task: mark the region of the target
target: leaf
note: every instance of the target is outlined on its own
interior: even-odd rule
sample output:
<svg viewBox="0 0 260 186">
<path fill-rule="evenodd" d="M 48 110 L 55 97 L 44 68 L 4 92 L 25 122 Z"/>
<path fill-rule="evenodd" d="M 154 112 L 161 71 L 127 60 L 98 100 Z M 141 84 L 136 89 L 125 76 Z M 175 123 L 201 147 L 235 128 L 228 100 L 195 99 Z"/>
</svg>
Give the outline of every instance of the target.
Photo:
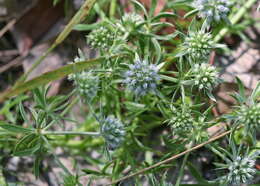
<svg viewBox="0 0 260 186">
<path fill-rule="evenodd" d="M 74 26 L 73 30 L 82 31 L 89 31 L 94 29 L 98 27 L 99 25 L 99 23 L 96 23 L 92 24 L 78 24 Z"/>
<path fill-rule="evenodd" d="M 86 173 L 86 174 L 90 174 L 98 176 L 104 175 L 104 173 L 93 170 L 89 169 L 83 169 L 82 171 Z"/>
<path fill-rule="evenodd" d="M 199 170 L 195 169 L 197 168 L 192 164 L 193 163 L 187 162 L 187 164 L 189 168 L 189 170 L 193 177 L 201 184 L 208 184 L 207 180 L 204 179 L 200 173 Z"/>
<path fill-rule="evenodd" d="M 212 93 L 210 91 L 206 91 L 207 96 L 213 101 L 216 102 L 216 100 Z"/>
<path fill-rule="evenodd" d="M 39 177 L 40 173 L 40 168 L 41 158 L 38 156 L 37 155 L 34 161 L 33 170 L 34 174 L 36 177 L 37 179 Z"/>
<path fill-rule="evenodd" d="M 199 10 L 195 9 L 189 12 L 184 15 L 184 18 L 188 18 L 188 17 L 193 15 L 197 13 L 198 11 Z"/>
<path fill-rule="evenodd" d="M 40 149 L 41 145 L 39 142 L 38 144 L 31 148 L 26 149 L 21 151 L 14 152 L 13 155 L 14 156 L 26 156 L 33 155 L 36 151 Z"/>
<path fill-rule="evenodd" d="M 44 74 L 33 79 L 23 83 L 17 86 L 13 89 L 10 89 L 0 95 L 0 102 L 4 101 L 5 99 L 10 98 L 17 95 L 27 91 L 38 87 L 42 85 L 44 85 L 52 81 L 59 79 L 72 73 L 78 72 L 97 64 L 106 59 L 105 57 L 102 57 L 98 58 L 85 61 L 67 65 L 64 66 L 55 70 L 45 73 Z M 118 57 L 120 55 L 115 55 L 117 56 L 112 56 L 112 58 Z"/>
<path fill-rule="evenodd" d="M 32 129 L 30 129 L 19 126 L 11 124 L 7 124 L 4 122 L 0 121 L 0 127 L 11 132 L 18 133 L 31 133 L 35 131 Z"/>
<path fill-rule="evenodd" d="M 161 48 L 159 42 L 154 38 L 152 38 L 152 42 L 154 47 L 156 51 L 156 63 L 157 65 L 160 61 L 161 57 Z"/>
<path fill-rule="evenodd" d="M 20 151 L 21 149 L 26 148 L 26 147 L 36 136 L 36 135 L 32 133 L 33 134 L 29 134 L 22 137 L 16 144 L 14 148 L 14 152 Z"/>
<path fill-rule="evenodd" d="M 161 18 L 168 17 L 170 17 L 175 18 L 179 16 L 174 13 L 170 12 L 162 12 L 164 13 L 160 13 L 156 16 L 151 19 L 152 22 Z"/>
<path fill-rule="evenodd" d="M 144 6 L 139 2 L 135 0 L 132 0 L 133 3 L 142 10 L 146 17 L 148 17 L 148 14 Z"/>
<path fill-rule="evenodd" d="M 23 106 L 22 102 L 20 102 L 19 105 L 19 110 L 22 117 L 24 121 L 28 124 L 29 124 L 29 121 L 26 115 L 26 113 Z"/>
<path fill-rule="evenodd" d="M 236 81 L 238 85 L 239 89 L 239 93 L 244 99 L 245 97 L 245 89 L 243 84 L 241 80 L 237 77 L 236 76 Z"/>
</svg>

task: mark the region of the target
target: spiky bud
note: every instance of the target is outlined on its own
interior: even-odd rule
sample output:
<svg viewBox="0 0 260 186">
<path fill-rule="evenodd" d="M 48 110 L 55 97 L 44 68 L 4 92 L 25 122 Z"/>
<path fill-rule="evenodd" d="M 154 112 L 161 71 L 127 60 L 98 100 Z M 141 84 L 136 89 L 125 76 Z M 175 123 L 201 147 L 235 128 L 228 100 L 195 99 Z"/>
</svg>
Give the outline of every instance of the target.
<svg viewBox="0 0 260 186">
<path fill-rule="evenodd" d="M 167 120 L 173 131 L 173 133 L 175 133 L 177 134 L 189 131 L 193 128 L 193 118 L 190 112 L 186 110 L 187 111 L 177 111 L 176 108 L 173 112 L 173 116 L 168 120 Z"/>
<path fill-rule="evenodd" d="M 126 135 L 125 129 L 123 123 L 114 117 L 113 116 L 109 116 L 103 120 L 101 124 L 101 133 L 105 140 L 107 145 L 108 149 L 113 150 L 114 150 L 120 146 L 123 142 L 125 138 L 125 133 Z"/>
<path fill-rule="evenodd" d="M 216 47 L 214 46 L 215 42 L 214 42 L 211 34 L 210 33 L 206 33 L 203 31 L 199 31 L 197 32 L 193 32 L 188 35 L 185 39 L 184 43 L 183 44 L 183 49 L 191 58 L 191 59 L 196 61 L 197 62 L 203 61 L 208 58 L 211 51 L 211 50 Z"/>
<path fill-rule="evenodd" d="M 247 130 L 255 130 L 259 129 L 260 125 L 260 103 L 250 106 L 244 105 L 240 107 L 240 109 L 238 111 L 238 119 L 239 123 L 243 124 L 247 127 L 244 128 Z"/>
<path fill-rule="evenodd" d="M 138 97 L 143 96 L 149 93 L 155 93 L 157 88 L 157 84 L 160 79 L 160 77 L 158 73 L 159 70 L 156 65 L 152 64 L 148 64 L 148 62 L 146 61 L 137 60 L 134 64 L 130 64 L 129 66 L 129 70 L 126 71 L 123 75 L 124 78 L 123 83 L 126 84 L 128 90 L 132 92 Z"/>
<path fill-rule="evenodd" d="M 100 27 L 92 31 L 87 37 L 87 41 L 89 45 L 93 48 L 103 50 L 108 50 L 113 44 L 115 38 L 115 34 L 108 28 L 104 26 L 100 26 Z"/>
<path fill-rule="evenodd" d="M 125 14 L 122 18 L 122 24 L 125 29 L 125 31 L 130 31 L 130 32 L 134 30 L 138 25 L 144 21 L 142 16 L 138 15 L 140 14 L 132 13 L 129 13 Z"/>
<path fill-rule="evenodd" d="M 230 8 L 229 8 L 231 4 L 229 0 L 195 0 L 193 4 L 194 8 L 198 9 L 200 17 L 205 18 L 206 18 L 208 22 L 210 22 L 214 21 L 218 22 L 222 20 L 227 20 L 228 13 L 230 12 Z"/>
<path fill-rule="evenodd" d="M 194 86 L 198 88 L 199 90 L 203 90 L 211 92 L 214 87 L 219 84 L 220 81 L 218 77 L 218 72 L 216 68 L 215 67 L 205 63 L 201 63 L 203 64 L 195 64 L 192 70 L 192 74 L 194 81 Z"/>
</svg>

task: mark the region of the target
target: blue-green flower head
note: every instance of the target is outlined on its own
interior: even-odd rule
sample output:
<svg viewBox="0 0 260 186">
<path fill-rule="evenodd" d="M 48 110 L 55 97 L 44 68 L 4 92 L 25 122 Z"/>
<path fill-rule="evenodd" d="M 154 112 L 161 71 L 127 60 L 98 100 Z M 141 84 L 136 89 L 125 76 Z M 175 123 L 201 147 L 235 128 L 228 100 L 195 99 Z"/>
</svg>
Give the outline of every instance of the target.
<svg viewBox="0 0 260 186">
<path fill-rule="evenodd" d="M 256 158 L 255 156 L 247 156 L 241 157 L 243 156 L 237 156 L 236 158 L 230 161 L 229 162 L 227 165 L 228 170 L 228 174 L 222 177 L 223 182 L 227 182 L 229 184 L 233 186 L 236 186 L 247 183 L 255 177 L 253 176 L 257 173 L 256 172 L 255 166 Z"/>
<path fill-rule="evenodd" d="M 146 61 L 136 60 L 134 64 L 130 64 L 128 69 L 123 75 L 124 78 L 123 83 L 126 84 L 127 88 L 130 92 L 133 92 L 136 97 L 144 96 L 149 93 L 156 93 L 158 82 L 160 79 L 160 77 L 158 73 L 159 70 L 157 66 L 153 64 L 150 64 Z"/>
<path fill-rule="evenodd" d="M 102 121 L 101 122 L 101 133 L 107 145 L 108 149 L 113 150 L 114 150 L 120 146 L 124 141 L 126 132 L 123 123 L 119 120 L 117 119 L 113 116 L 109 116 Z"/>
<path fill-rule="evenodd" d="M 206 18 L 208 22 L 212 22 L 213 21 L 218 22 L 222 20 L 227 20 L 228 13 L 230 12 L 230 8 L 229 8 L 231 4 L 229 0 L 195 0 L 193 3 L 194 8 L 198 9 L 200 17 L 205 18 Z"/>
</svg>

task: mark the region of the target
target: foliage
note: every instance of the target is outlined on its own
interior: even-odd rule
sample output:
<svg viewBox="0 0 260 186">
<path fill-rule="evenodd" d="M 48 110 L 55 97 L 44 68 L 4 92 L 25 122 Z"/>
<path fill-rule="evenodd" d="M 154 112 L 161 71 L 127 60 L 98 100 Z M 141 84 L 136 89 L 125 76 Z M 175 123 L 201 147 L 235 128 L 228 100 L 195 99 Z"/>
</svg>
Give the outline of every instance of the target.
<svg viewBox="0 0 260 186">
<path fill-rule="evenodd" d="M 166 173 L 161 180 L 156 177 L 166 167 L 178 170 L 179 174 L 175 176 L 177 186 L 181 185 L 184 170 L 187 165 L 192 175 L 199 185 L 217 185 L 221 184 L 236 185 L 253 181 L 253 177 L 257 172 L 254 165 L 258 155 L 255 147 L 257 143 L 256 133 L 259 129 L 260 113 L 259 99 L 260 93 L 260 83 L 253 91 L 251 96 L 247 97 L 241 80 L 237 79 L 239 92 L 232 95 L 238 102 L 231 113 L 216 118 L 212 114 L 212 101 L 219 101 L 213 96 L 215 88 L 223 82 L 219 77 L 219 71 L 210 60 L 210 55 L 213 51 L 221 53 L 226 46 L 218 43 L 216 38 L 221 37 L 216 30 L 229 28 L 228 15 L 234 13 L 233 6 L 228 0 L 188 0 L 168 2 L 159 13 L 155 14 L 157 0 L 151 0 L 149 11 L 139 2 L 134 0 L 130 2 L 133 7 L 133 13 L 120 13 L 121 5 L 115 10 L 111 10 L 109 16 L 103 10 L 100 3 L 96 3 L 93 10 L 99 15 L 99 22 L 92 24 L 82 24 L 75 26 L 77 30 L 90 31 L 86 37 L 86 43 L 99 54 L 100 58 L 87 60 L 87 56 L 80 50 L 74 61 L 59 69 L 18 85 L 9 92 L 2 95 L 1 99 L 21 94 L 17 97 L 6 101 L 1 113 L 8 119 L 0 122 L 1 138 L 8 139 L 6 143 L 13 145 L 12 156 L 34 156 L 34 172 L 37 178 L 41 175 L 41 161 L 50 156 L 64 171 L 64 185 L 81 185 L 79 175 L 73 175 L 68 168 L 64 166 L 55 153 L 55 147 L 61 146 L 68 150 L 72 155 L 83 157 L 98 170 L 82 169 L 83 175 L 89 175 L 93 179 L 106 178 L 115 183 L 126 179 L 120 179 L 127 172 L 133 173 L 128 178 L 135 176 L 134 184 L 140 184 L 141 180 L 138 174 L 145 173 L 151 185 L 173 185 L 166 180 Z M 220 163 L 216 163 L 216 167 L 226 170 L 227 174 L 220 174 L 218 179 L 206 180 L 189 160 L 190 151 L 186 151 L 181 165 L 176 162 L 171 164 L 159 165 L 152 163 L 164 160 L 211 139 L 207 129 L 219 124 L 224 121 L 230 129 L 229 142 L 226 149 L 215 143 L 206 147 L 221 158 Z M 67 75 L 72 85 L 71 92 L 65 95 L 48 96 L 49 87 L 43 85 Z M 79 107 L 84 117 L 84 121 L 80 122 L 69 114 L 74 106 Z M 189 11 L 184 17 L 191 20 L 184 23 L 180 15 L 172 12 L 170 7 L 176 7 Z M 94 160 L 86 154 L 93 151 L 101 153 L 103 157 Z M 73 124 L 72 130 L 65 130 L 67 122 Z M 32 90 L 30 96 L 20 95 L 28 90 Z M 234 139 L 242 131 L 242 141 Z M 15 118 L 9 108 L 16 108 L 13 112 L 19 117 Z M 149 172 L 145 169 L 150 166 L 155 170 Z M 163 32 L 166 26 L 171 32 Z M 163 147 L 159 152 L 157 146 Z M 144 161 L 140 164 L 140 156 Z M 157 139 L 155 132 L 160 134 Z M 66 27 L 69 31 L 72 25 Z M 32 105 L 27 109 L 27 103 Z M 60 36 L 62 41 L 65 36 Z"/>
</svg>

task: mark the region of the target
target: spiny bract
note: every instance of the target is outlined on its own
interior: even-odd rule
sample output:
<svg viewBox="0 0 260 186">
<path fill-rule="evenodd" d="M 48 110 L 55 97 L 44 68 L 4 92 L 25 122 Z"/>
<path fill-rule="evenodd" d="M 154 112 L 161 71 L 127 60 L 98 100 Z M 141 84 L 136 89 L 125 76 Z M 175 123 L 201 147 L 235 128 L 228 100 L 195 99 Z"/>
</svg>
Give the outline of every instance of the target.
<svg viewBox="0 0 260 186">
<path fill-rule="evenodd" d="M 108 148 L 109 149 L 113 150 L 119 147 L 123 142 L 125 138 L 125 134 L 126 134 L 124 126 L 122 122 L 117 119 L 113 116 L 109 116 L 103 120 L 101 124 L 101 133 L 105 140 Z"/>
<path fill-rule="evenodd" d="M 199 13 L 200 16 L 207 19 L 208 22 L 210 22 L 214 21 L 218 22 L 221 20 L 227 20 L 227 16 L 230 11 L 230 8 L 229 8 L 231 4 L 229 1 L 230 0 L 195 0 L 193 4 L 194 8 L 198 9 Z"/>
<path fill-rule="evenodd" d="M 134 93 L 137 97 L 147 95 L 145 94 L 152 93 L 150 92 L 155 93 L 157 88 L 157 84 L 160 79 L 160 77 L 158 73 L 158 69 L 156 65 L 152 64 L 148 64 L 148 62 L 146 61 L 137 60 L 134 64 L 127 65 L 129 66 L 129 70 L 126 71 L 123 75 L 125 79 L 124 81 L 123 79 L 123 83 L 125 83 L 127 87 L 127 89 Z"/>
</svg>

